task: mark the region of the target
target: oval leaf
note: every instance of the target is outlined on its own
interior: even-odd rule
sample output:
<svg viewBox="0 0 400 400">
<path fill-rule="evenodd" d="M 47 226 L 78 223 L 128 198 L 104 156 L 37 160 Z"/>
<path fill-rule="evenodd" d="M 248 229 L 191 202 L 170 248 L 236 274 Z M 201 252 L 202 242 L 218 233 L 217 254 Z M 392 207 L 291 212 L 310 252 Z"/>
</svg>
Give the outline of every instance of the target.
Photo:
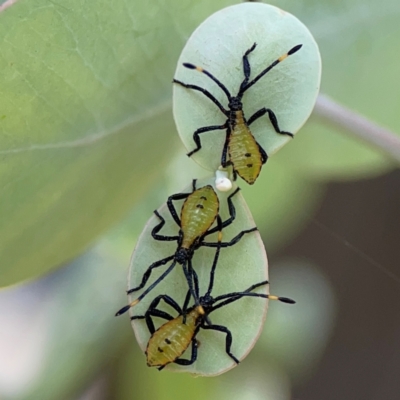
<svg viewBox="0 0 400 400">
<path fill-rule="evenodd" d="M 265 249 L 258 232 L 247 233 L 234 247 L 222 248 L 216 272 L 213 296 L 244 290 L 253 284 L 268 279 L 267 264 Z M 232 352 L 239 359 L 243 359 L 249 352 L 260 334 L 266 315 L 267 299 L 244 298 L 236 302 L 213 312 L 210 316 L 213 323 L 226 326 L 231 330 L 233 337 Z M 213 331 L 200 331 L 197 337 L 200 342 L 197 362 L 190 366 L 182 366 L 171 364 L 166 368 L 175 371 L 211 376 L 220 374 L 232 368 L 236 365 L 225 352 L 225 334 Z M 151 236 L 152 229 L 160 220 L 153 215 L 148 222 L 138 241 L 131 261 L 128 282 L 129 289 L 140 284 L 143 273 L 151 263 L 174 254 L 176 250 L 176 242 L 162 242 L 154 240 Z M 181 266 L 177 265 L 171 274 L 166 277 L 156 288 L 137 305 L 131 309 L 131 315 L 143 315 L 151 302 L 158 294 L 169 294 L 181 307 L 188 288 Z M 236 221 L 223 230 L 223 242 L 228 241 L 242 230 L 252 228 L 255 224 L 241 194 L 237 193 L 232 199 L 236 209 Z M 201 247 L 194 254 L 193 265 L 199 277 L 200 285 L 200 295 L 205 294 L 208 286 L 210 269 L 216 249 Z M 131 322 L 141 349 L 145 351 L 150 335 L 145 322 L 141 320 Z M 166 223 L 160 234 L 177 235 L 179 230 L 172 218 L 165 204 L 157 210 L 166 219 Z M 220 205 L 220 213 L 223 220 L 228 219 L 227 196 L 232 192 L 219 193 Z M 167 269 L 169 262 L 166 266 L 158 268 L 152 273 L 146 287 Z M 214 178 L 197 181 L 197 187 L 213 184 Z M 129 301 L 135 300 L 142 291 L 138 291 L 129 296 Z M 160 307 L 175 317 L 177 313 L 173 309 Z M 208 236 L 207 241 L 216 241 L 216 234 Z M 157 326 L 167 321 L 155 318 Z M 190 358 L 190 347 L 183 357 Z M 260 288 L 258 292 L 267 292 L 267 288 Z M 191 192 L 191 186 L 186 188 L 183 192 Z M 181 205 L 177 204 L 177 210 L 179 215 Z"/>
<path fill-rule="evenodd" d="M 179 58 L 175 78 L 185 83 L 193 84 L 206 89 L 217 98 L 226 109 L 228 101 L 225 94 L 209 77 L 192 69 L 185 68 L 182 63 L 190 63 L 202 67 L 211 73 L 224 84 L 232 95 L 236 95 L 244 78 L 242 59 L 244 53 L 256 42 L 257 46 L 249 56 L 251 71 L 250 79 L 254 78 L 270 64 L 295 46 L 302 44 L 301 49 L 280 63 L 263 77 L 244 94 L 243 101 L 245 115 L 247 119 L 257 111 L 265 107 L 270 109 L 275 113 L 281 130 L 296 133 L 307 119 L 312 111 L 319 89 L 321 68 L 318 47 L 307 28 L 294 16 L 270 5 L 258 3 L 245 3 L 226 8 L 212 15 L 199 26 L 189 39 Z M 175 84 L 173 91 L 173 111 L 179 134 L 186 148 L 190 151 L 196 147 L 193 138 L 194 131 L 202 127 L 225 124 L 226 117 L 213 102 L 202 93 Z M 225 138 L 225 130 L 217 130 L 201 134 L 202 149 L 191 157 L 206 169 L 216 170 L 221 163 L 221 156 Z M 257 141 L 270 156 L 290 140 L 289 136 L 276 133 L 266 114 L 251 125 L 251 129 Z"/>
</svg>

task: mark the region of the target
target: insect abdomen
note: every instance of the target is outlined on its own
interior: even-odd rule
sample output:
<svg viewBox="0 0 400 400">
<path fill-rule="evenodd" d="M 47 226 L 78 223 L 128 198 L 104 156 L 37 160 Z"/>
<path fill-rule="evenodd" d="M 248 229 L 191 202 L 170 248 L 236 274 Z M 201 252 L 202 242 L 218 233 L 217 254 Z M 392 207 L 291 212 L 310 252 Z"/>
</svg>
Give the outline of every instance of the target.
<svg viewBox="0 0 400 400">
<path fill-rule="evenodd" d="M 261 170 L 262 164 L 262 157 L 258 145 L 249 128 L 244 120 L 242 111 L 238 111 L 236 114 L 236 119 L 235 124 L 231 129 L 231 135 L 229 140 L 228 151 L 230 159 L 233 165 L 234 170 L 238 173 L 238 175 L 248 183 L 253 184 L 256 180 Z"/>
<path fill-rule="evenodd" d="M 183 238 L 182 247 L 189 248 L 197 238 L 204 234 L 212 225 L 219 211 L 219 202 L 218 197 L 211 185 L 207 185 L 194 191 L 193 193 L 189 195 L 182 206 L 181 215 L 181 227 L 183 234 Z"/>
<path fill-rule="evenodd" d="M 146 348 L 147 364 L 149 366 L 164 366 L 174 361 L 182 355 L 189 346 L 195 333 L 198 314 L 196 310 L 191 310 L 186 316 L 186 323 L 183 325 L 183 317 L 180 316 L 162 325 L 151 337 Z"/>
</svg>

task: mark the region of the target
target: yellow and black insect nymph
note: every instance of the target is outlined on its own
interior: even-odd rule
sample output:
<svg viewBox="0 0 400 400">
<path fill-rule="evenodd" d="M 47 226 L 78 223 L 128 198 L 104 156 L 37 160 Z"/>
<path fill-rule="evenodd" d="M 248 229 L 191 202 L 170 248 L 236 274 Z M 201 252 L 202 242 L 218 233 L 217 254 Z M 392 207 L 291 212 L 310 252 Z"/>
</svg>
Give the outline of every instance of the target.
<svg viewBox="0 0 400 400">
<path fill-rule="evenodd" d="M 159 295 L 153 300 L 145 314 L 131 317 L 131 319 L 145 319 L 148 328 L 151 335 L 146 348 L 147 365 L 151 367 L 155 366 L 160 370 L 170 363 L 175 363 L 181 365 L 191 365 L 196 361 L 198 345 L 196 337 L 200 329 L 213 330 L 226 334 L 225 351 L 230 358 L 237 363 L 240 363 L 231 350 L 233 337 L 231 331 L 225 326 L 212 324 L 208 316 L 214 311 L 244 297 L 256 297 L 273 300 L 277 300 L 291 304 L 296 303 L 288 298 L 252 292 L 256 288 L 266 285 L 269 281 L 264 281 L 251 286 L 242 292 L 234 292 L 212 298 L 211 293 L 213 286 L 215 269 L 218 261 L 219 251 L 219 246 L 216 252 L 211 270 L 208 290 L 204 296 L 199 297 L 199 288 L 196 274 L 193 270 L 196 295 L 199 299 L 199 303 L 191 307 L 187 307 L 192 294 L 188 291 L 182 308 L 169 295 Z M 157 308 L 161 300 L 171 307 L 179 314 L 176 318 L 168 313 Z M 155 317 L 168 320 L 156 330 L 152 318 Z M 192 343 L 192 350 L 190 359 L 184 359 L 180 358 L 188 348 Z"/>
<path fill-rule="evenodd" d="M 196 190 L 196 180 L 193 180 L 191 193 L 180 193 L 170 196 L 167 201 L 167 205 L 170 213 L 179 228 L 179 232 L 177 236 L 169 236 L 159 235 L 158 233 L 165 224 L 165 220 L 157 211 L 153 211 L 160 220 L 160 223 L 154 227 L 151 234 L 154 239 L 160 241 L 177 241 L 177 250 L 173 255 L 157 261 L 150 265 L 143 275 L 141 282 L 138 286 L 128 290 L 128 294 L 144 288 L 151 274 L 152 270 L 166 264 L 171 261 L 172 263 L 160 277 L 153 283 L 136 299 L 129 304 L 119 310 L 116 314 L 118 316 L 125 312 L 131 307 L 137 304 L 156 286 L 171 272 L 177 263 L 182 265 L 185 276 L 188 283 L 191 294 L 197 301 L 193 286 L 192 266 L 191 261 L 195 250 L 201 246 L 210 247 L 228 247 L 233 245 L 239 241 L 244 234 L 257 230 L 256 227 L 239 232 L 235 237 L 228 242 L 216 243 L 218 242 L 205 242 L 204 239 L 209 235 L 219 231 L 221 237 L 221 230 L 232 223 L 236 216 L 236 211 L 231 198 L 239 191 L 239 188 L 229 195 L 227 200 L 230 217 L 223 222 L 219 219 L 219 198 L 211 185 L 204 186 Z M 185 199 L 181 209 L 180 218 L 179 218 L 172 201 Z M 220 221 L 218 226 L 211 228 L 216 219 Z"/>
<path fill-rule="evenodd" d="M 245 92 L 274 67 L 289 56 L 297 52 L 303 45 L 298 45 L 294 47 L 285 54 L 281 56 L 277 59 L 250 81 L 250 76 L 251 70 L 248 56 L 256 47 L 256 42 L 243 54 L 243 61 L 244 79 L 241 84 L 238 92 L 236 96 L 232 96 L 226 87 L 216 78 L 209 72 L 198 66 L 188 63 L 182 63 L 186 68 L 193 69 L 203 73 L 213 80 L 223 91 L 226 95 L 228 99 L 228 109 L 225 109 L 221 103 L 208 91 L 200 86 L 184 83 L 176 79 L 173 82 L 189 89 L 199 91 L 211 100 L 221 111 L 227 118 L 226 122 L 222 125 L 217 125 L 202 127 L 196 130 L 193 134 L 193 139 L 197 147 L 186 155 L 190 156 L 202 148 L 199 134 L 210 131 L 219 130 L 226 130 L 226 138 L 221 157 L 221 164 L 224 168 L 231 164 L 235 180 L 237 174 L 249 184 L 253 184 L 256 180 L 261 170 L 263 164 L 267 162 L 268 156 L 264 149 L 258 144 L 249 128 L 252 123 L 261 117 L 267 114 L 274 129 L 277 133 L 293 137 L 292 133 L 284 131 L 280 129 L 276 115 L 271 109 L 265 107 L 257 111 L 246 121 L 243 110 L 242 98 Z"/>
</svg>

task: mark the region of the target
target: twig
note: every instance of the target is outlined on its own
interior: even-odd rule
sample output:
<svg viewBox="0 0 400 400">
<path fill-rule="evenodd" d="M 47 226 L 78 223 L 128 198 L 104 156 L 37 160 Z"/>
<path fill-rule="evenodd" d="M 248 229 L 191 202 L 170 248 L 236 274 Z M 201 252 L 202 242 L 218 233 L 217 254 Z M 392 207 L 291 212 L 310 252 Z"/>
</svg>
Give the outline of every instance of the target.
<svg viewBox="0 0 400 400">
<path fill-rule="evenodd" d="M 332 124 L 340 127 L 353 134 L 357 137 L 382 150 L 400 163 L 400 137 L 387 129 L 380 126 L 370 120 L 359 114 L 337 103 L 329 97 L 319 94 L 314 110 L 314 114 L 325 119 Z"/>
</svg>

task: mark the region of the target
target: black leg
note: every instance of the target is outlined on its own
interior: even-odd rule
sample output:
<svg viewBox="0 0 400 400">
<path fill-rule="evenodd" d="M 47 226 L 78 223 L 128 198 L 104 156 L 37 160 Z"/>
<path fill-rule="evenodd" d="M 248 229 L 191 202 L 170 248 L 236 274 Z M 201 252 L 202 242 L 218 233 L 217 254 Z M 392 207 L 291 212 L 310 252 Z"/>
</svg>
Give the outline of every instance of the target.
<svg viewBox="0 0 400 400">
<path fill-rule="evenodd" d="M 173 362 L 179 365 L 187 366 L 192 364 L 197 360 L 197 356 L 198 344 L 196 339 L 194 338 L 192 341 L 192 351 L 190 360 L 178 358 Z"/>
<path fill-rule="evenodd" d="M 232 337 L 232 335 L 228 328 L 218 325 L 206 325 L 202 324 L 202 328 L 204 329 L 215 330 L 226 334 L 226 339 L 225 350 L 228 355 L 238 364 L 239 364 L 239 360 L 231 353 Z"/>
<path fill-rule="evenodd" d="M 196 305 L 200 304 L 199 303 L 199 285 L 198 276 L 193 267 L 191 260 L 189 258 L 188 263 L 188 275 L 191 277 L 192 281 L 191 280 L 192 288 L 189 283 L 189 290 L 185 298 L 184 305 L 182 309 L 183 323 L 184 324 L 186 324 L 186 320 L 188 305 L 189 305 L 190 297 L 193 297 Z M 186 273 L 184 268 L 185 277 Z M 194 291 L 194 296 L 193 293 L 193 289 Z"/>
<path fill-rule="evenodd" d="M 159 224 L 156 225 L 153 229 L 151 233 L 152 237 L 156 240 L 163 241 L 177 241 L 179 240 L 179 236 L 172 236 L 158 235 L 158 233 L 162 228 L 165 224 L 165 219 L 161 216 L 157 210 L 155 210 L 154 213 L 157 217 L 161 220 Z"/>
<path fill-rule="evenodd" d="M 236 181 L 237 179 L 237 174 L 236 170 L 233 169 L 233 181 Z"/>
<path fill-rule="evenodd" d="M 259 230 L 257 229 L 259 228 L 255 227 L 250 229 L 241 231 L 241 232 L 234 237 L 230 242 L 203 242 L 199 245 L 209 247 L 229 247 L 235 245 L 245 234 L 253 232 Z"/>
<path fill-rule="evenodd" d="M 222 223 L 222 228 L 224 228 L 231 224 L 235 219 L 236 217 L 236 210 L 234 205 L 232 199 L 240 190 L 239 186 L 233 193 L 228 196 L 227 200 L 229 212 L 230 217 Z"/>
<path fill-rule="evenodd" d="M 165 319 L 168 321 L 175 319 L 172 316 L 167 313 L 160 310 L 148 310 L 144 316 L 140 315 L 134 316 L 131 317 L 131 320 L 144 319 L 145 319 L 147 327 L 151 335 L 153 335 L 155 331 L 156 330 L 153 322 L 152 317 L 157 317 Z"/>
<path fill-rule="evenodd" d="M 253 114 L 247 121 L 247 125 L 249 126 L 255 121 L 265 114 L 267 112 L 265 108 L 262 108 Z"/>
<path fill-rule="evenodd" d="M 180 228 L 181 226 L 181 222 L 179 217 L 173 204 L 173 201 L 176 201 L 185 199 L 192 193 L 178 193 L 168 197 L 167 201 L 167 205 L 170 213 L 176 223 Z"/>
<path fill-rule="evenodd" d="M 176 264 L 176 261 L 174 261 L 166 271 L 153 283 L 133 302 L 132 301 L 131 306 L 138 304 L 152 289 L 156 286 L 172 271 Z"/>
<path fill-rule="evenodd" d="M 262 159 L 262 164 L 265 164 L 266 163 L 268 159 L 268 155 L 265 151 L 259 144 L 257 141 L 257 145 L 259 149 Z"/>
<path fill-rule="evenodd" d="M 127 295 L 138 290 L 142 289 L 146 284 L 151 274 L 152 270 L 166 264 L 167 262 L 171 261 L 174 257 L 174 255 L 171 256 L 166 258 L 158 261 L 150 265 L 143 275 L 140 285 L 127 291 Z"/>
<path fill-rule="evenodd" d="M 201 92 L 202 93 L 207 97 L 215 104 L 216 104 L 221 111 L 224 115 L 228 116 L 229 112 L 229 111 L 225 109 L 219 101 L 209 92 L 207 90 L 196 85 L 186 84 L 178 80 L 174 79 L 173 82 L 179 84 L 184 87 L 190 89 L 196 90 Z"/>
<path fill-rule="evenodd" d="M 144 315 L 134 315 L 136 316 L 132 316 L 131 319 L 131 320 L 144 319 L 145 319 L 146 316 Z"/>
<path fill-rule="evenodd" d="M 188 290 L 188 291 L 185 298 L 183 307 L 182 308 L 182 315 L 186 315 L 189 304 L 189 303 L 191 296 L 190 290 Z"/>
<path fill-rule="evenodd" d="M 193 285 L 193 275 L 191 270 L 190 269 L 190 265 L 189 268 L 186 261 L 184 264 L 182 264 L 183 271 L 185 275 L 189 288 L 193 298 L 195 299 L 195 303 L 198 304 L 199 304 L 199 300 L 195 292 Z"/>
<path fill-rule="evenodd" d="M 241 90 L 245 87 L 249 80 L 251 71 L 250 64 L 248 60 L 248 55 L 256 48 L 257 44 L 255 42 L 245 53 L 243 56 L 243 63 L 244 79 L 240 86 L 240 90 Z"/>
<path fill-rule="evenodd" d="M 177 302 L 167 295 L 159 295 L 154 299 L 153 299 L 149 306 L 148 310 L 152 309 L 152 310 L 156 309 L 156 308 L 162 299 L 165 303 L 173 308 L 179 315 L 182 311 L 180 307 Z"/>
<path fill-rule="evenodd" d="M 182 311 L 180 307 L 170 296 L 166 295 L 159 295 L 152 301 L 149 307 L 144 316 L 134 316 L 130 319 L 140 319 L 144 317 L 146 319 L 146 323 L 151 334 L 155 332 L 154 324 L 151 317 L 157 317 L 165 319 L 169 321 L 175 318 L 171 316 L 171 315 L 167 313 L 156 308 L 162 299 L 168 305 L 175 309 L 180 315 Z"/>
<path fill-rule="evenodd" d="M 216 250 L 213 262 L 210 273 L 210 277 L 208 289 L 206 293 L 206 296 L 210 295 L 213 288 L 214 282 L 214 277 L 219 257 L 220 251 L 220 246 L 217 246 L 217 250 Z M 222 222 L 220 217 L 218 214 L 217 219 L 217 226 L 219 231 L 218 238 L 218 242 L 216 243 L 220 243 L 222 239 Z"/>
<path fill-rule="evenodd" d="M 244 92 L 252 86 L 268 72 L 282 61 L 299 50 L 302 46 L 303 45 L 297 45 L 290 50 L 286 53 L 273 62 L 265 69 L 260 73 L 251 81 L 242 87 L 240 89 L 238 96 L 242 96 Z"/>
<path fill-rule="evenodd" d="M 221 165 L 224 169 L 225 168 L 230 164 L 230 161 L 227 161 L 228 149 L 229 144 L 229 140 L 231 133 L 229 126 L 228 126 L 226 131 L 226 135 L 225 142 L 223 148 L 221 159 Z"/>
<path fill-rule="evenodd" d="M 199 298 L 199 283 L 198 276 L 196 272 L 193 267 L 192 261 L 191 259 L 188 261 L 189 265 L 189 270 L 193 278 L 193 282 L 195 294 L 196 294 L 196 298 Z"/>
<path fill-rule="evenodd" d="M 252 115 L 247 122 L 249 126 L 253 122 L 259 118 L 267 113 L 269 117 L 270 121 L 273 126 L 275 131 L 280 134 L 287 135 L 291 137 L 295 136 L 292 133 L 280 130 L 276 116 L 272 110 L 266 108 L 262 108 Z"/>
<path fill-rule="evenodd" d="M 226 123 L 222 125 L 204 127 L 200 128 L 195 131 L 193 135 L 193 139 L 196 144 L 196 148 L 192 150 L 188 153 L 187 154 L 188 157 L 192 156 L 195 152 L 199 151 L 202 148 L 199 134 L 210 131 L 217 130 L 226 129 Z"/>
<path fill-rule="evenodd" d="M 235 220 L 236 216 L 236 210 L 232 200 L 233 196 L 235 196 L 240 190 L 239 186 L 233 193 L 228 196 L 227 200 L 230 217 L 222 223 L 222 229 L 226 227 L 232 223 Z M 217 224 L 217 226 L 213 228 L 208 230 L 203 237 L 203 238 L 220 230 L 218 226 Z"/>
<path fill-rule="evenodd" d="M 170 321 L 174 319 L 172 316 L 167 313 L 160 310 L 155 309 L 150 312 L 147 312 L 145 316 L 146 318 L 146 323 L 150 333 L 152 335 L 155 331 L 154 323 L 153 322 L 152 317 L 158 317 Z"/>
</svg>

